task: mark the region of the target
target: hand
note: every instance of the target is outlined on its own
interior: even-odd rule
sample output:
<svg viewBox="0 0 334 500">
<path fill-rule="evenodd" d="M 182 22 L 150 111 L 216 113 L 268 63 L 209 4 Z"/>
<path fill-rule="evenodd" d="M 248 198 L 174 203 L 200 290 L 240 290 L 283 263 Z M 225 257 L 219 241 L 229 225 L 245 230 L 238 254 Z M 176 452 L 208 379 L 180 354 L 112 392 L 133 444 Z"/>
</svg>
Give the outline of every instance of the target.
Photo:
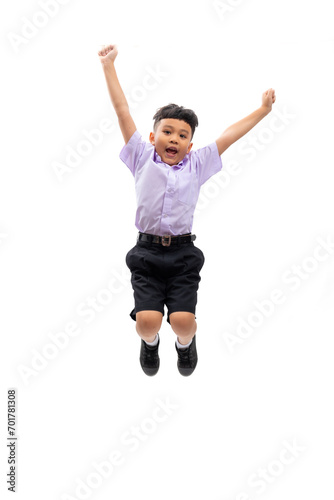
<svg viewBox="0 0 334 500">
<path fill-rule="evenodd" d="M 103 45 L 98 53 L 101 63 L 103 63 L 114 62 L 117 56 L 118 52 L 116 45 L 106 45 L 108 46 Z"/>
<path fill-rule="evenodd" d="M 262 94 L 262 105 L 269 113 L 272 109 L 272 104 L 275 103 L 276 99 L 275 90 L 271 88 Z"/>
</svg>

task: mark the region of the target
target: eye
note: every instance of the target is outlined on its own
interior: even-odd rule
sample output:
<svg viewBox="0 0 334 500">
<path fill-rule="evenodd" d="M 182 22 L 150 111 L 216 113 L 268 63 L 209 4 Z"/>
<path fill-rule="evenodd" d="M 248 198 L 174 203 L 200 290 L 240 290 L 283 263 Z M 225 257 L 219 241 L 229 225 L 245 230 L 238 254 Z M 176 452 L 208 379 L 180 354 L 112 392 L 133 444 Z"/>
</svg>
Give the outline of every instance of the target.
<svg viewBox="0 0 334 500">
<path fill-rule="evenodd" d="M 179 136 L 186 139 L 186 136 L 182 134 Z"/>
<path fill-rule="evenodd" d="M 164 133 L 169 134 L 170 134 L 170 131 L 166 130 L 165 129 Z"/>
</svg>

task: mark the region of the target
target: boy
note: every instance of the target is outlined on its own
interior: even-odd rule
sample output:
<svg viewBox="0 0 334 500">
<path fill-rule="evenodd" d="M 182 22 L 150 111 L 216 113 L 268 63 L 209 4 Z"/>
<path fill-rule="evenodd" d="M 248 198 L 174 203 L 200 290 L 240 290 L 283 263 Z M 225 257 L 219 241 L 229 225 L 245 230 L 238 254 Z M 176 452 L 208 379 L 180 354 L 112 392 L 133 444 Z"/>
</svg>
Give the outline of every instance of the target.
<svg viewBox="0 0 334 500">
<path fill-rule="evenodd" d="M 122 160 L 131 171 L 135 179 L 137 202 L 136 226 L 139 231 L 137 243 L 127 254 L 126 262 L 131 272 L 131 280 L 134 292 L 135 307 L 130 315 L 136 322 L 136 330 L 141 338 L 140 361 L 143 371 L 150 377 L 158 372 L 160 362 L 158 353 L 160 329 L 166 304 L 168 311 L 167 320 L 177 336 L 175 345 L 178 356 L 177 367 L 182 376 L 189 376 L 197 366 L 195 309 L 201 269 L 204 263 L 204 256 L 201 250 L 194 246 L 195 235 L 191 234 L 193 216 L 201 185 L 222 168 L 221 155 L 228 147 L 244 135 L 269 113 L 276 99 L 274 89 L 268 89 L 262 96 L 262 106 L 251 114 L 228 128 L 223 133 L 215 142 L 194 152 L 192 150 L 192 140 L 198 121 L 196 114 L 191 110 L 172 104 L 160 108 L 154 116 L 154 131 L 150 133 L 149 143 L 143 141 L 130 114 L 128 104 L 117 77 L 114 62 L 117 55 L 116 45 L 103 46 L 98 53 L 102 64 L 110 97 L 117 116 L 125 144 L 120 154 Z"/>
</svg>

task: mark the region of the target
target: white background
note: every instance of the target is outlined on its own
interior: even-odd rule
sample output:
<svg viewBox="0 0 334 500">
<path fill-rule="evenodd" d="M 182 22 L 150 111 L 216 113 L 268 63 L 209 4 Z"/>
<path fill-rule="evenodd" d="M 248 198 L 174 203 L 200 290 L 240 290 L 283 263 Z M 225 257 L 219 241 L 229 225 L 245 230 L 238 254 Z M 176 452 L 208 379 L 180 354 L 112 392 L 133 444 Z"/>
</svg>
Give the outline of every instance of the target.
<svg viewBox="0 0 334 500">
<path fill-rule="evenodd" d="M 0 185 L 1 429 L 1 496 L 7 495 L 7 389 L 17 390 L 17 499 L 43 500 L 84 498 L 193 499 L 228 500 L 332 498 L 333 494 L 333 343 L 334 253 L 330 246 L 317 253 L 319 239 L 333 241 L 333 52 L 331 1 L 247 0 L 220 2 L 220 8 L 211 0 L 116 2 L 71 0 L 59 7 L 52 15 L 40 15 L 42 1 L 7 2 L 1 13 L 1 181 Z M 229 125 L 260 107 L 262 93 L 271 86 L 278 96 L 272 113 L 222 156 L 225 177 L 212 178 L 203 189 L 193 229 L 206 258 L 198 300 L 198 366 L 191 378 L 181 378 L 176 367 L 175 335 L 164 320 L 161 332 L 161 369 L 153 379 L 145 376 L 138 363 L 140 342 L 129 314 L 134 302 L 124 255 L 135 243 L 135 195 L 132 175 L 118 157 L 123 143 L 109 98 L 97 51 L 106 42 L 120 45 L 116 68 L 126 94 L 133 97 L 132 115 L 141 134 L 148 138 L 156 108 L 172 102 L 194 109 L 200 120 L 194 139 L 194 150 L 214 141 Z M 65 164 L 65 155 L 106 119 L 116 126 L 69 172 L 57 177 L 54 162 Z M 90 322 L 78 312 L 91 297 L 107 298 L 105 290 L 111 282 L 114 290 Z M 106 477 L 97 476 L 93 463 L 105 462 L 118 449 L 124 460 Z M 282 304 L 268 306 L 267 318 L 257 311 L 254 301 L 269 301 L 274 288 L 281 291 Z M 63 333 L 72 321 L 76 326 L 78 335 L 67 337 L 67 345 L 57 349 L 50 336 Z M 165 74 L 157 79 L 154 90 L 143 87 L 148 69 Z M 43 25 L 30 32 L 30 38 L 19 38 L 32 20 Z M 236 329 L 249 318 L 248 334 L 241 338 Z M 172 404 L 169 414 L 158 408 L 158 400 Z M 227 166 L 237 161 L 238 175 L 229 175 Z M 123 442 L 139 426 L 142 437 Z M 283 451 L 287 442 L 296 447 L 295 456 Z M 226 333 L 240 342 L 230 347 Z M 78 485 L 91 481 L 91 489 L 78 489 Z M 258 480 L 263 467 L 268 478 Z M 299 265 L 301 276 L 291 280 Z"/>
</svg>

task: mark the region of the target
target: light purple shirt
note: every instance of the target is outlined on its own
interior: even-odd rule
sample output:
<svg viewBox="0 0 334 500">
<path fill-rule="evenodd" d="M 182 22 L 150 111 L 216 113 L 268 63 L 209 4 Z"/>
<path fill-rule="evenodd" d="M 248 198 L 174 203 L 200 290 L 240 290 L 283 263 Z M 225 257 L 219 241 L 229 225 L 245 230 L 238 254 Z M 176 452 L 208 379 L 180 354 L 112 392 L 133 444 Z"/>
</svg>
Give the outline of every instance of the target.
<svg viewBox="0 0 334 500">
<path fill-rule="evenodd" d="M 190 151 L 178 165 L 171 166 L 163 162 L 152 144 L 143 140 L 137 129 L 128 142 L 121 150 L 120 158 L 127 166 L 134 176 L 137 201 L 137 208 L 135 224 L 140 232 L 158 235 L 177 235 L 191 233 L 194 213 L 201 186 L 213 175 L 222 170 L 222 162 L 215 142 L 196 151 Z"/>
</svg>

